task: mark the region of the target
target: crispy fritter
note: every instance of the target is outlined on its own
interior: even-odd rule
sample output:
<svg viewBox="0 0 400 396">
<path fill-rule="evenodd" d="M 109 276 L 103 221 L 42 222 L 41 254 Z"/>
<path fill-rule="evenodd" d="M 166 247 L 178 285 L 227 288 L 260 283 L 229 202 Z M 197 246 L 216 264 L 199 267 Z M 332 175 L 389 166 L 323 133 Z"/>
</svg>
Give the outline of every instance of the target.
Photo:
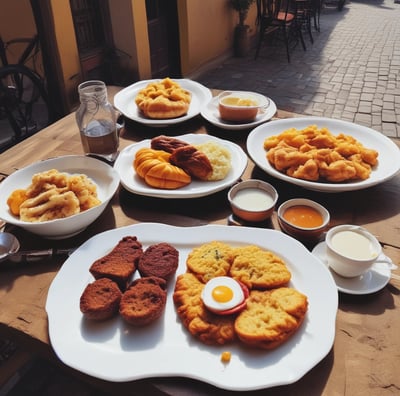
<svg viewBox="0 0 400 396">
<path fill-rule="evenodd" d="M 246 344 L 254 347 L 266 349 L 273 349 L 285 342 L 297 331 L 303 321 L 307 311 L 308 303 L 307 297 L 295 289 L 283 287 L 269 291 L 251 291 L 245 310 L 241 312 L 235 321 L 235 330 L 240 340 Z"/>
<path fill-rule="evenodd" d="M 233 341 L 237 338 L 234 329 L 234 320 L 235 316 L 231 315 L 225 316 L 214 314 L 206 309 L 201 299 L 201 295 L 204 285 L 194 274 L 189 273 L 185 273 L 178 276 L 175 287 L 173 297 L 177 310 L 178 315 L 189 332 L 204 343 L 210 345 L 222 345 Z"/>
<path fill-rule="evenodd" d="M 233 254 L 233 249 L 227 244 L 217 241 L 213 241 L 202 245 L 192 250 L 187 259 L 187 267 L 192 272 L 204 283 L 217 276 L 224 276 L 228 274 L 234 257 Z"/>
<path fill-rule="evenodd" d="M 279 287 L 287 284 L 291 278 L 291 273 L 287 268 L 285 262 L 279 257 L 271 252 L 254 245 L 242 247 L 234 249 L 234 259 L 229 271 L 229 275 L 233 278 L 245 284 L 250 289 L 265 289 Z"/>
<path fill-rule="evenodd" d="M 272 136 L 264 140 L 264 147 L 267 151 L 266 158 L 275 169 L 292 177 L 312 181 L 326 181 L 335 183 L 356 180 L 364 180 L 371 176 L 372 167 L 378 164 L 378 154 L 376 150 L 365 147 L 353 137 L 342 133 L 335 136 L 326 128 L 318 129 L 316 125 L 311 125 L 301 130 L 291 128 L 278 135 Z"/>
</svg>

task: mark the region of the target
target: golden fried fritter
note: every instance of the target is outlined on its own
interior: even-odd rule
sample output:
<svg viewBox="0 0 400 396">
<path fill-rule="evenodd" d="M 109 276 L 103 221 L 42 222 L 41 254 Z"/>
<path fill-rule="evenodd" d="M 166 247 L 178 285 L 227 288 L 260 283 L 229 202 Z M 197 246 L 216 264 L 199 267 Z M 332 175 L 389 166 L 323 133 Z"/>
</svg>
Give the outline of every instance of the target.
<svg viewBox="0 0 400 396">
<path fill-rule="evenodd" d="M 277 170 L 295 178 L 313 181 L 345 182 L 351 180 L 365 180 L 370 176 L 372 169 L 378 162 L 378 151 L 365 147 L 353 137 L 342 133 L 335 136 L 326 128 L 318 129 L 316 125 L 311 125 L 301 130 L 291 128 L 278 135 L 272 136 L 264 140 L 264 147 L 267 152 L 266 157 L 270 164 Z"/>
</svg>

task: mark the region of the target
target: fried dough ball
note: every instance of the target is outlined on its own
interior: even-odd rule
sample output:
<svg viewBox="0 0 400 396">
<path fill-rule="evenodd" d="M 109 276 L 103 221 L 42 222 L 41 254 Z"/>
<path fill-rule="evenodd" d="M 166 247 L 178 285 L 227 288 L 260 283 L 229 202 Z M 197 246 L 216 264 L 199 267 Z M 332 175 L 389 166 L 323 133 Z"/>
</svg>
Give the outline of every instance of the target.
<svg viewBox="0 0 400 396">
<path fill-rule="evenodd" d="M 22 189 L 16 189 L 18 190 L 14 190 L 8 198 L 7 200 L 7 204 L 9 207 L 12 214 L 16 216 L 19 216 L 20 212 L 20 207 L 23 202 L 28 198 L 26 192 L 26 190 Z"/>
</svg>

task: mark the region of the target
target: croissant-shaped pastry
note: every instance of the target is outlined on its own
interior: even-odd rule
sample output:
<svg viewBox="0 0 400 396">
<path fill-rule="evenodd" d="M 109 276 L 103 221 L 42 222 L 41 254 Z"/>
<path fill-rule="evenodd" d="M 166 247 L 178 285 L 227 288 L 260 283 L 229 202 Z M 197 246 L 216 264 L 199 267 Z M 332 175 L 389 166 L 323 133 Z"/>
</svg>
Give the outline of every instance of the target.
<svg viewBox="0 0 400 396">
<path fill-rule="evenodd" d="M 170 154 L 161 150 L 154 150 L 150 148 L 142 148 L 136 153 L 133 165 L 136 172 L 147 184 L 153 187 L 163 189 L 175 189 L 183 187 L 191 182 L 191 176 L 182 169 L 174 165 L 169 162 Z"/>
</svg>

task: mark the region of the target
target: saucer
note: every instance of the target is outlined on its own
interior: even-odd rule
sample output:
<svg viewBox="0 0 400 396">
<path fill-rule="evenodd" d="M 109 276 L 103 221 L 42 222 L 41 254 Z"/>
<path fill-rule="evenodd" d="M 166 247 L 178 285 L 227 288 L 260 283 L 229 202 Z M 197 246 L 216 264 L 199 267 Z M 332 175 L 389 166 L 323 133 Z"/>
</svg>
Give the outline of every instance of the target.
<svg viewBox="0 0 400 396">
<path fill-rule="evenodd" d="M 221 119 L 219 114 L 218 107 L 218 97 L 214 97 L 204 108 L 201 112 L 201 114 L 204 118 L 215 126 L 223 129 L 230 130 L 239 130 L 250 129 L 263 123 L 270 120 L 275 114 L 277 110 L 276 104 L 269 98 L 268 99 L 270 103 L 265 111 L 260 111 L 254 120 L 250 122 L 244 123 L 240 123 L 228 122 Z"/>
<path fill-rule="evenodd" d="M 338 290 L 344 293 L 356 295 L 361 295 L 373 293 L 380 290 L 387 285 L 390 279 L 391 275 L 390 269 L 378 265 L 380 264 L 374 264 L 372 268 L 362 275 L 351 278 L 346 278 L 339 275 L 331 269 L 330 270 Z M 328 266 L 326 256 L 326 242 L 322 242 L 316 245 L 312 251 L 313 254 L 322 261 L 322 263 Z M 382 254 L 381 256 L 387 257 Z"/>
</svg>

